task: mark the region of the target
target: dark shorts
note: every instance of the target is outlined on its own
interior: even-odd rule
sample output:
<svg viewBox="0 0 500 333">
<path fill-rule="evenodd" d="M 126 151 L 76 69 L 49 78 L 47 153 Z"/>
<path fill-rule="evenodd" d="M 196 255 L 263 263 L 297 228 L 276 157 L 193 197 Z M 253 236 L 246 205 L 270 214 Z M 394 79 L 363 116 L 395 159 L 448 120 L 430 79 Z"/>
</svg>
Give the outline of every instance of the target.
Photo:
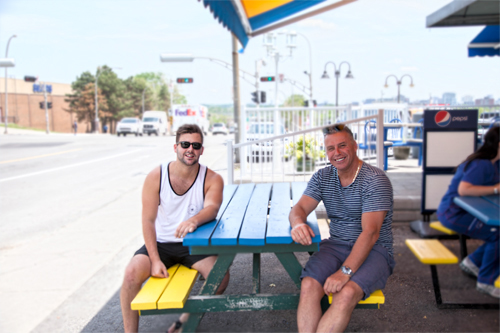
<svg viewBox="0 0 500 333">
<path fill-rule="evenodd" d="M 177 243 L 161 243 L 157 242 L 158 251 L 161 260 L 165 265 L 168 268 L 176 264 L 181 264 L 189 268 L 191 268 L 193 264 L 210 256 L 211 255 L 189 255 L 189 247 L 183 246 L 181 242 Z M 148 256 L 147 248 L 144 244 L 140 249 L 136 251 L 134 255 L 143 254 Z"/>
<path fill-rule="evenodd" d="M 354 243 L 335 240 L 327 239 L 320 242 L 320 250 L 312 255 L 303 270 L 300 278 L 310 277 L 315 279 L 323 286 L 328 277 L 338 271 L 351 252 Z M 363 290 L 364 294 L 363 300 L 367 298 L 375 290 L 383 289 L 389 276 L 392 274 L 395 264 L 394 260 L 390 255 L 386 248 L 379 245 L 374 245 L 366 260 L 358 270 L 351 276 L 351 281 L 355 282 Z"/>
</svg>

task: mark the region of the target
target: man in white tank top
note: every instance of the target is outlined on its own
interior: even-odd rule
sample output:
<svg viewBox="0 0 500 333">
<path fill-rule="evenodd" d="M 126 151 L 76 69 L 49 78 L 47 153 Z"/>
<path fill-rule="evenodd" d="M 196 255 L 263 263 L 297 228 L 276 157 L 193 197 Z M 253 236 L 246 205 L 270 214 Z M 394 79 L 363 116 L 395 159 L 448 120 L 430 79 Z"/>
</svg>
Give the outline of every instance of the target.
<svg viewBox="0 0 500 333">
<path fill-rule="evenodd" d="M 221 176 L 199 163 L 199 159 L 203 152 L 203 133 L 197 125 L 185 125 L 178 128 L 174 150 L 177 155 L 177 159 L 169 164 L 160 166 L 149 173 L 144 184 L 142 196 L 142 222 L 145 245 L 136 252 L 126 269 L 120 295 L 121 306 L 125 332 L 137 332 L 139 320 L 138 312 L 131 310 L 131 302 L 136 296 L 145 280 L 151 276 L 164 278 L 168 277 L 167 269 L 175 264 L 179 263 L 197 270 L 202 276 L 207 277 L 216 260 L 216 256 L 189 255 L 189 249 L 182 245 L 182 239 L 186 234 L 194 231 L 199 226 L 214 219 L 217 214 L 223 199 L 223 180 Z M 184 314 L 169 328 L 168 333 L 176 332 L 188 318 L 188 314 Z M 227 273 L 217 293 L 221 294 L 227 286 L 229 275 Z"/>
</svg>

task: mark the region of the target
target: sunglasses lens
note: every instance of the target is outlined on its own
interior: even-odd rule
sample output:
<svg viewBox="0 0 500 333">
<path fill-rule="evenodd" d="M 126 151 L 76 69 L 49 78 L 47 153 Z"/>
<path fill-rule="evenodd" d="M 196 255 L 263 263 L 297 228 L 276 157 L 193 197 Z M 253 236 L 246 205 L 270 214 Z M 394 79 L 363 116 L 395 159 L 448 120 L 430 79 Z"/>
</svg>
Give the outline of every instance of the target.
<svg viewBox="0 0 500 333">
<path fill-rule="evenodd" d="M 180 142 L 181 147 L 184 149 L 185 149 L 189 148 L 190 144 L 190 142 L 185 141 L 181 141 L 183 142 Z"/>
<path fill-rule="evenodd" d="M 336 128 L 338 131 L 342 131 L 344 129 L 344 125 L 340 124 L 341 125 L 337 125 Z"/>
<path fill-rule="evenodd" d="M 202 145 L 201 143 L 195 142 L 192 143 L 187 141 L 181 141 L 183 142 L 179 142 L 180 146 L 184 149 L 188 149 L 192 144 L 193 149 L 197 150 L 201 149 Z"/>
<path fill-rule="evenodd" d="M 201 143 L 193 142 L 195 143 L 192 143 L 193 148 L 196 150 L 202 149 L 200 148 L 202 147 Z"/>
</svg>

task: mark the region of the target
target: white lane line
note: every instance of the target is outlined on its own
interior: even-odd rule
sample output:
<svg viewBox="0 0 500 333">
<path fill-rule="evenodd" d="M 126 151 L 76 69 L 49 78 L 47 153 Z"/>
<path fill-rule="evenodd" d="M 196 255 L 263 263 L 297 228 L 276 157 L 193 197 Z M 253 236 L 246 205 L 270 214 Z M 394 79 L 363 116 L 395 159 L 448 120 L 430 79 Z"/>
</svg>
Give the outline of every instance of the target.
<svg viewBox="0 0 500 333">
<path fill-rule="evenodd" d="M 81 147 L 80 149 L 76 149 L 65 151 L 48 154 L 41 155 L 30 157 L 23 158 L 12 160 L 4 161 L 0 162 L 0 164 L 10 163 L 15 162 L 28 160 L 40 158 L 57 155 L 73 152 L 77 151 L 82 150 Z"/>
<path fill-rule="evenodd" d="M 0 178 L 0 182 L 3 182 L 17 179 L 24 178 L 37 175 L 51 172 L 65 169 L 69 168 L 83 165 L 106 160 L 126 155 L 141 151 L 140 149 L 136 150 L 111 156 L 79 163 L 73 164 L 68 165 L 51 169 L 35 172 L 22 175 L 18 176 L 1 179 Z"/>
</svg>

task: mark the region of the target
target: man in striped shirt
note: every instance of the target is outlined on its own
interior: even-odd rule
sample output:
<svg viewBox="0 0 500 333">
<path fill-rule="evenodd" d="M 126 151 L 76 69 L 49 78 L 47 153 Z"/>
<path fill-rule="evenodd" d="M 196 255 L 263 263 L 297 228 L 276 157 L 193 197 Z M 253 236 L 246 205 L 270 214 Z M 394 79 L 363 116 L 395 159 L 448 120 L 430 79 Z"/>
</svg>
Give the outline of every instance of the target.
<svg viewBox="0 0 500 333">
<path fill-rule="evenodd" d="M 302 273 L 301 292 L 297 318 L 299 332 L 343 332 L 348 324 L 353 310 L 359 301 L 366 298 L 375 290 L 384 288 L 387 280 L 394 269 L 392 228 L 393 198 L 392 185 L 382 170 L 364 163 L 357 156 L 357 145 L 349 128 L 341 124 L 337 124 L 324 129 L 326 153 L 331 165 L 320 170 L 313 175 L 304 193 L 296 205 L 291 210 L 289 218 L 292 229 L 292 240 L 304 245 L 310 245 L 314 232 L 306 223 L 307 216 L 323 201 L 330 221 L 330 238 L 320 243 L 320 250 L 311 257 Z M 320 300 L 325 295 L 332 294 L 332 303 L 329 309 L 322 315 Z"/>
</svg>

